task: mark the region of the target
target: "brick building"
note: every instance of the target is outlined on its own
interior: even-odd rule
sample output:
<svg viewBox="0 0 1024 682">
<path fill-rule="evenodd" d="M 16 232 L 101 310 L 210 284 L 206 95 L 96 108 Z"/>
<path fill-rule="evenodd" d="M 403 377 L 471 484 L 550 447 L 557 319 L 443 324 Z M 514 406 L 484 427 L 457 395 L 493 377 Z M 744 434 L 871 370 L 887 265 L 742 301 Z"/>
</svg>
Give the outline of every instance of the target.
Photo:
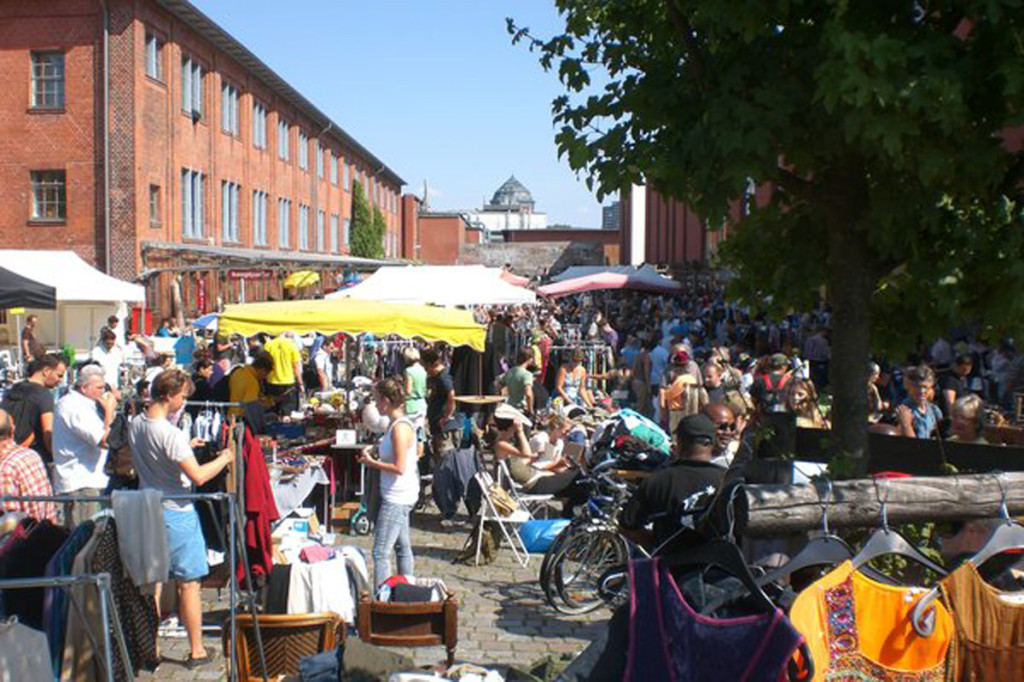
<svg viewBox="0 0 1024 682">
<path fill-rule="evenodd" d="M 344 267 L 373 265 L 347 256 L 353 182 L 360 181 L 372 206 L 380 207 L 386 219 L 385 255 L 403 258 L 411 249 L 402 217 L 404 180 L 187 0 L 0 0 L 0 216 L 0 247 L 72 249 L 99 268 L 126 280 L 141 278 L 147 286 L 148 306 L 169 315 L 173 301 L 188 314 L 213 310 L 217 303 L 280 297 L 282 277 L 293 270 L 315 269 L 331 280 Z"/>
</svg>

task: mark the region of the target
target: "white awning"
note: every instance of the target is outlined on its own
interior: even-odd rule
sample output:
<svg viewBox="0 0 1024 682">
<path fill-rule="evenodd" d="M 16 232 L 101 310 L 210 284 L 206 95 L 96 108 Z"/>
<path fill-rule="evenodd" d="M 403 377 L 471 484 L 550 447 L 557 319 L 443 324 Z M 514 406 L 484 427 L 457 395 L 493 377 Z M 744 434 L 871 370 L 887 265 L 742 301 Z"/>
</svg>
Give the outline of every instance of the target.
<svg viewBox="0 0 1024 682">
<path fill-rule="evenodd" d="M 381 268 L 358 285 L 329 294 L 326 298 L 348 298 L 396 303 L 420 303 L 444 306 L 500 305 L 527 304 L 536 303 L 536 296 L 533 291 L 511 284 L 503 279 L 499 268 L 490 268 L 480 265 L 460 266 L 413 266 Z"/>
<path fill-rule="evenodd" d="M 55 287 L 57 302 L 132 302 L 143 301 L 145 294 L 144 287 L 109 276 L 92 267 L 73 251 L 19 250 L 0 250 L 0 266 L 35 281 Z"/>
</svg>

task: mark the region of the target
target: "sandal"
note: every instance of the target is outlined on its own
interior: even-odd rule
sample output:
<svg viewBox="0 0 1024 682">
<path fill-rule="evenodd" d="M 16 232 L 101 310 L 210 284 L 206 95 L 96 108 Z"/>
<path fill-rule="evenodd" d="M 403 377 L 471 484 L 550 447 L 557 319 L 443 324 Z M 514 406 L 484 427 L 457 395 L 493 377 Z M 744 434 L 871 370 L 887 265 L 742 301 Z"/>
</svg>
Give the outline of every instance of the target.
<svg viewBox="0 0 1024 682">
<path fill-rule="evenodd" d="M 212 659 L 208 654 L 198 658 L 194 658 L 190 653 L 188 657 L 184 662 L 184 666 L 190 671 L 210 663 Z"/>
</svg>

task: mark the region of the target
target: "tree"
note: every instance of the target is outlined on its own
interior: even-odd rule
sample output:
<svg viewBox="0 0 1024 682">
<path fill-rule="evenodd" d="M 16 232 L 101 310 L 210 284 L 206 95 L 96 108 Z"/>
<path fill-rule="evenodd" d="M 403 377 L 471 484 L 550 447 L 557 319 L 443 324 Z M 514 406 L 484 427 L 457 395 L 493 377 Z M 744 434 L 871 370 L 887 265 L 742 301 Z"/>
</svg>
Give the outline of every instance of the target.
<svg viewBox="0 0 1024 682">
<path fill-rule="evenodd" d="M 1024 314 L 1020 192 L 1024 155 L 1001 132 L 1022 122 L 1024 14 L 1018 1 L 954 0 L 852 3 L 810 0 L 555 0 L 566 25 L 565 33 L 541 40 L 508 19 L 513 42 L 527 41 L 547 70 L 555 68 L 567 92 L 552 103 L 558 149 L 602 196 L 641 181 L 692 206 L 713 226 L 723 225 L 751 183 L 771 190 L 767 202 L 753 203 L 723 250 L 723 262 L 738 275 L 729 293 L 752 306 L 773 311 L 813 306 L 823 286 L 833 310 L 832 382 L 836 446 L 855 456 L 865 452 L 866 361 L 873 348 L 899 352 L 958 321 L 979 320 L 990 337 L 1008 331 Z"/>
<path fill-rule="evenodd" d="M 380 258 L 384 255 L 382 242 L 375 232 L 374 221 L 362 185 L 359 181 L 354 179 L 352 193 L 352 215 L 350 229 L 351 254 L 358 257 L 369 258 Z"/>
<path fill-rule="evenodd" d="M 373 231 L 374 237 L 381 250 L 381 255 L 385 254 L 385 242 L 387 234 L 387 227 L 385 218 L 383 213 L 379 207 L 375 206 L 373 210 Z"/>
</svg>

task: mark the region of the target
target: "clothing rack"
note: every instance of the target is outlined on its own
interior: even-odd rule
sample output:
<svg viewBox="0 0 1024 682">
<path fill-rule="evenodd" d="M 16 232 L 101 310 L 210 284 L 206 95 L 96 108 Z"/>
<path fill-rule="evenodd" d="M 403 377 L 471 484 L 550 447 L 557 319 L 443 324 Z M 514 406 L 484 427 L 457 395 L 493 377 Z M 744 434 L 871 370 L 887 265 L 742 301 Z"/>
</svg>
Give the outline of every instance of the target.
<svg viewBox="0 0 1024 682">
<path fill-rule="evenodd" d="M 231 657 L 236 656 L 237 624 L 237 604 L 238 590 L 236 571 L 236 555 L 241 557 L 246 579 L 251 589 L 247 593 L 250 610 L 254 615 L 258 613 L 252 590 L 252 580 L 247 556 L 244 550 L 239 552 L 238 542 L 244 538 L 244 529 L 239 527 L 241 522 L 236 505 L 240 496 L 229 492 L 217 493 L 197 493 L 164 495 L 163 500 L 192 501 L 208 500 L 228 503 L 228 536 L 229 588 Z M 43 496 L 6 496 L 0 496 L 0 501 L 71 503 L 89 503 L 110 504 L 111 495 L 91 496 L 61 495 Z M 258 622 L 254 622 L 254 632 L 263 671 L 263 680 L 267 682 L 265 656 Z M 237 680 L 238 661 L 233 661 L 231 668 L 231 680 Z M 119 631 L 121 627 L 115 610 L 115 628 Z M 7 588 L 7 581 L 0 581 L 0 588 Z M 106 582 L 109 588 L 109 575 Z M 109 679 L 113 680 L 112 672 Z M 42 578 L 37 580 L 50 580 Z"/>
<path fill-rule="evenodd" d="M 110 626 L 112 622 L 115 629 L 115 637 L 121 653 L 123 665 L 130 666 L 130 659 L 121 624 L 113 598 L 109 573 L 73 575 L 34 578 L 0 579 L 0 590 L 56 587 L 65 588 L 82 584 L 94 585 L 98 589 L 104 643 L 105 663 L 108 680 L 114 680 L 113 657 L 113 644 L 110 637 Z M 131 671 L 128 667 L 126 671 L 128 679 L 134 677 Z"/>
</svg>

